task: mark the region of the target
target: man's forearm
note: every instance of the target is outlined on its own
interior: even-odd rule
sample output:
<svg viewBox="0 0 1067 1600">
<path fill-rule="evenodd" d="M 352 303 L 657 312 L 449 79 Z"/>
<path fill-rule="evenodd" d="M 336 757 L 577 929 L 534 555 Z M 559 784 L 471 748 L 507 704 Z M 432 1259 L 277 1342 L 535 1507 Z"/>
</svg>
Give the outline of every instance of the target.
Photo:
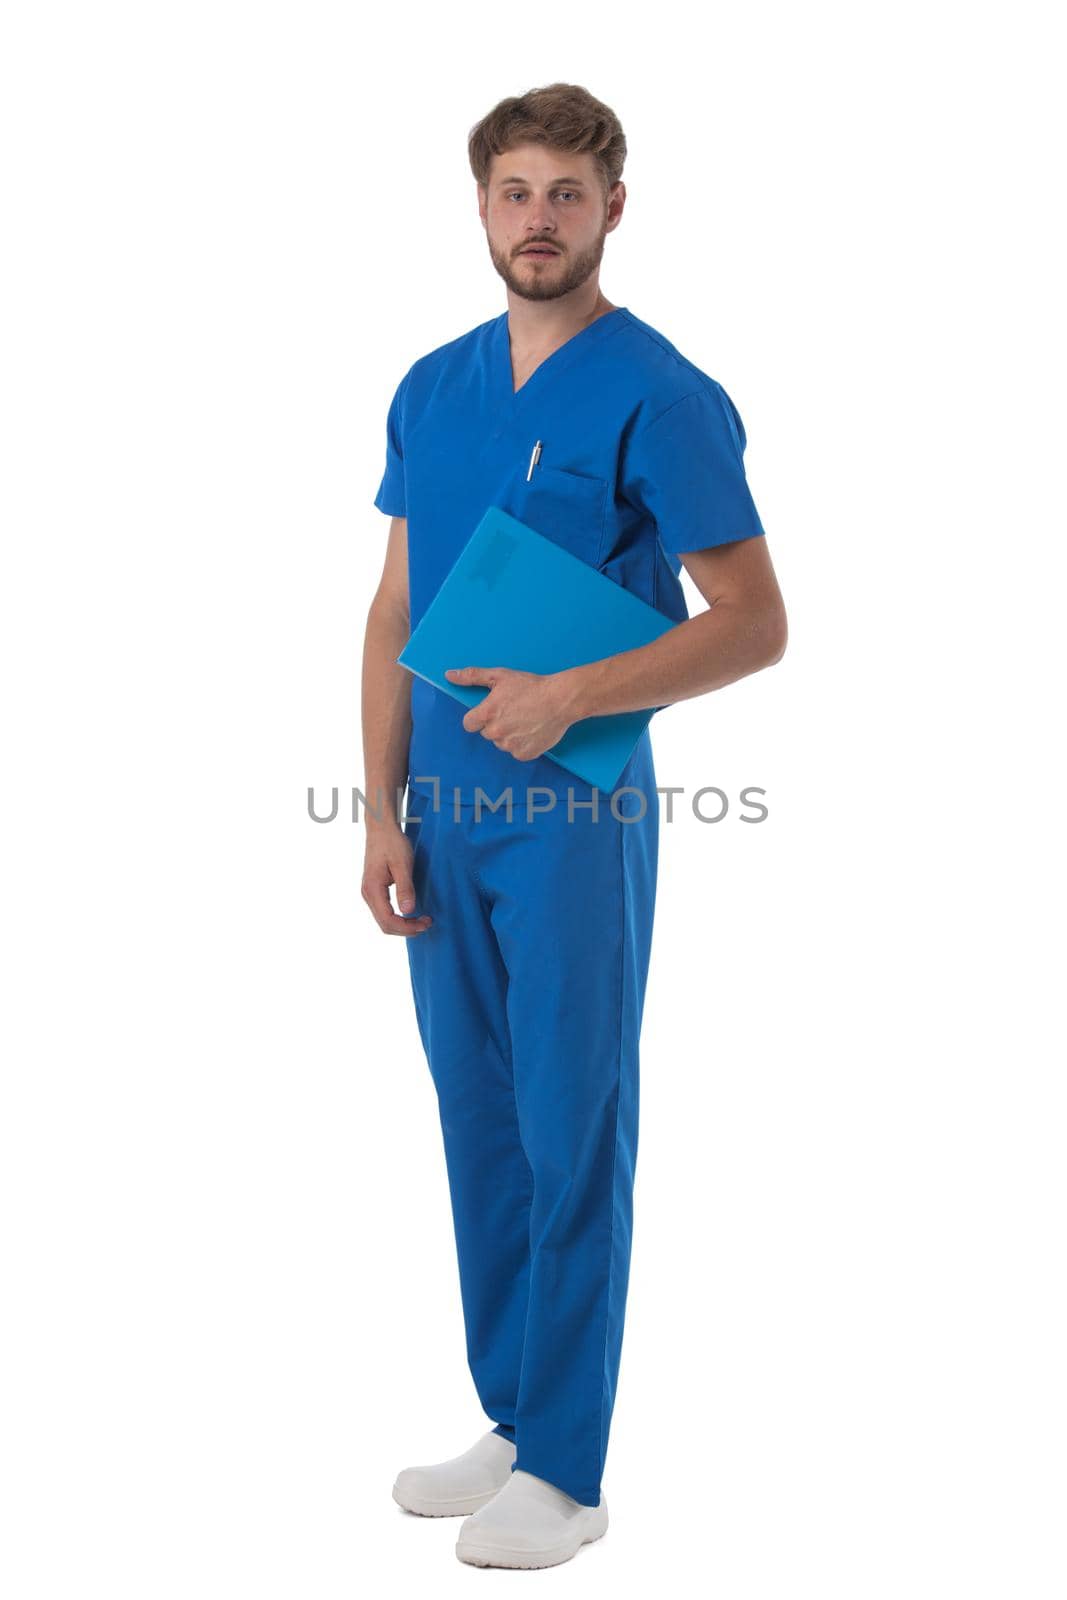
<svg viewBox="0 0 1067 1600">
<path fill-rule="evenodd" d="M 785 615 L 777 604 L 757 611 L 722 599 L 695 617 L 678 624 L 649 644 L 555 674 L 563 705 L 573 722 L 589 716 L 660 707 L 720 688 L 780 660 L 785 646 Z"/>
<path fill-rule="evenodd" d="M 364 645 L 362 679 L 362 716 L 364 763 L 364 787 L 368 805 L 366 819 L 368 827 L 380 824 L 374 812 L 381 809 L 381 825 L 397 825 L 396 792 L 406 786 L 411 728 L 411 674 L 395 660 L 409 637 L 409 621 L 406 609 L 380 596 L 372 602 L 368 614 Z"/>
</svg>

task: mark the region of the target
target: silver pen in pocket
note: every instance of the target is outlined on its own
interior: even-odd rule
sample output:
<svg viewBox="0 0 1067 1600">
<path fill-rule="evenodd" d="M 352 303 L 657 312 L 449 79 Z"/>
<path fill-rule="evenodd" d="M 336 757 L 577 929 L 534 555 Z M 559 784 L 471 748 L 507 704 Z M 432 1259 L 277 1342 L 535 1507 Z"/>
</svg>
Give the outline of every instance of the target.
<svg viewBox="0 0 1067 1600">
<path fill-rule="evenodd" d="M 527 481 L 530 481 L 534 467 L 538 462 L 540 458 L 542 446 L 542 441 L 538 440 L 534 445 L 527 474 Z"/>
</svg>

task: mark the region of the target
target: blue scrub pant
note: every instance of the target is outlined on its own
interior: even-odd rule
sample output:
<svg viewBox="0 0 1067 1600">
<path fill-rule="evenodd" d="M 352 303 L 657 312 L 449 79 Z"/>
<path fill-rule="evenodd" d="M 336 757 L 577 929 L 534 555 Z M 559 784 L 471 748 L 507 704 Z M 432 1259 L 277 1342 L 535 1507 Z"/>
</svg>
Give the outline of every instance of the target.
<svg viewBox="0 0 1067 1600">
<path fill-rule="evenodd" d="M 613 816 L 609 795 L 598 790 L 598 818 L 579 808 L 569 821 L 567 799 L 527 820 L 525 785 L 516 783 L 513 817 L 464 805 L 457 813 L 445 788 L 437 811 L 430 795 L 409 789 L 404 829 L 413 844 L 416 911 L 434 918 L 429 930 L 406 939 L 418 1026 L 438 1099 L 457 1250 L 468 1362 L 483 1411 L 516 1446 L 515 1467 L 547 1480 L 584 1505 L 598 1505 L 621 1352 L 632 1235 L 632 1198 L 638 1134 L 639 1036 L 651 946 L 658 849 L 657 796 L 619 792 Z"/>
</svg>

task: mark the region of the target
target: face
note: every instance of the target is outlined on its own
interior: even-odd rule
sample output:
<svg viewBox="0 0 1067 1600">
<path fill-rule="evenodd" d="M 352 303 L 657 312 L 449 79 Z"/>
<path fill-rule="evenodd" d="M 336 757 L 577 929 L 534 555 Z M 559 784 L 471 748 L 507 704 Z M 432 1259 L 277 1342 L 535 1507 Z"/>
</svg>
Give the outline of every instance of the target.
<svg viewBox="0 0 1067 1600">
<path fill-rule="evenodd" d="M 540 145 L 525 145 L 492 158 L 487 190 L 479 190 L 479 208 L 494 267 L 513 293 L 527 300 L 545 301 L 563 296 L 583 283 L 599 268 L 606 236 L 620 221 L 626 191 L 621 181 L 609 192 L 606 203 L 596 160 L 588 153 L 571 154 Z"/>
</svg>

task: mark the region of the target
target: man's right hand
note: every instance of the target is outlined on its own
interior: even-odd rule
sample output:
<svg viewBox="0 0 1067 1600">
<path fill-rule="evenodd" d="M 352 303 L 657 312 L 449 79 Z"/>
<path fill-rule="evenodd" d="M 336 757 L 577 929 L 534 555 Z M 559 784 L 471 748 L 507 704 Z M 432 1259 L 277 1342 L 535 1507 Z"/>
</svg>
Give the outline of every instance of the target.
<svg viewBox="0 0 1067 1600">
<path fill-rule="evenodd" d="M 389 893 L 390 885 L 396 884 L 398 906 L 401 912 L 410 912 L 416 909 L 412 870 L 414 852 L 410 841 L 400 826 L 394 825 L 368 826 L 368 830 L 361 893 L 383 933 L 410 936 L 426 931 L 433 922 L 429 915 L 407 917 L 399 915 L 393 910 Z"/>
</svg>

